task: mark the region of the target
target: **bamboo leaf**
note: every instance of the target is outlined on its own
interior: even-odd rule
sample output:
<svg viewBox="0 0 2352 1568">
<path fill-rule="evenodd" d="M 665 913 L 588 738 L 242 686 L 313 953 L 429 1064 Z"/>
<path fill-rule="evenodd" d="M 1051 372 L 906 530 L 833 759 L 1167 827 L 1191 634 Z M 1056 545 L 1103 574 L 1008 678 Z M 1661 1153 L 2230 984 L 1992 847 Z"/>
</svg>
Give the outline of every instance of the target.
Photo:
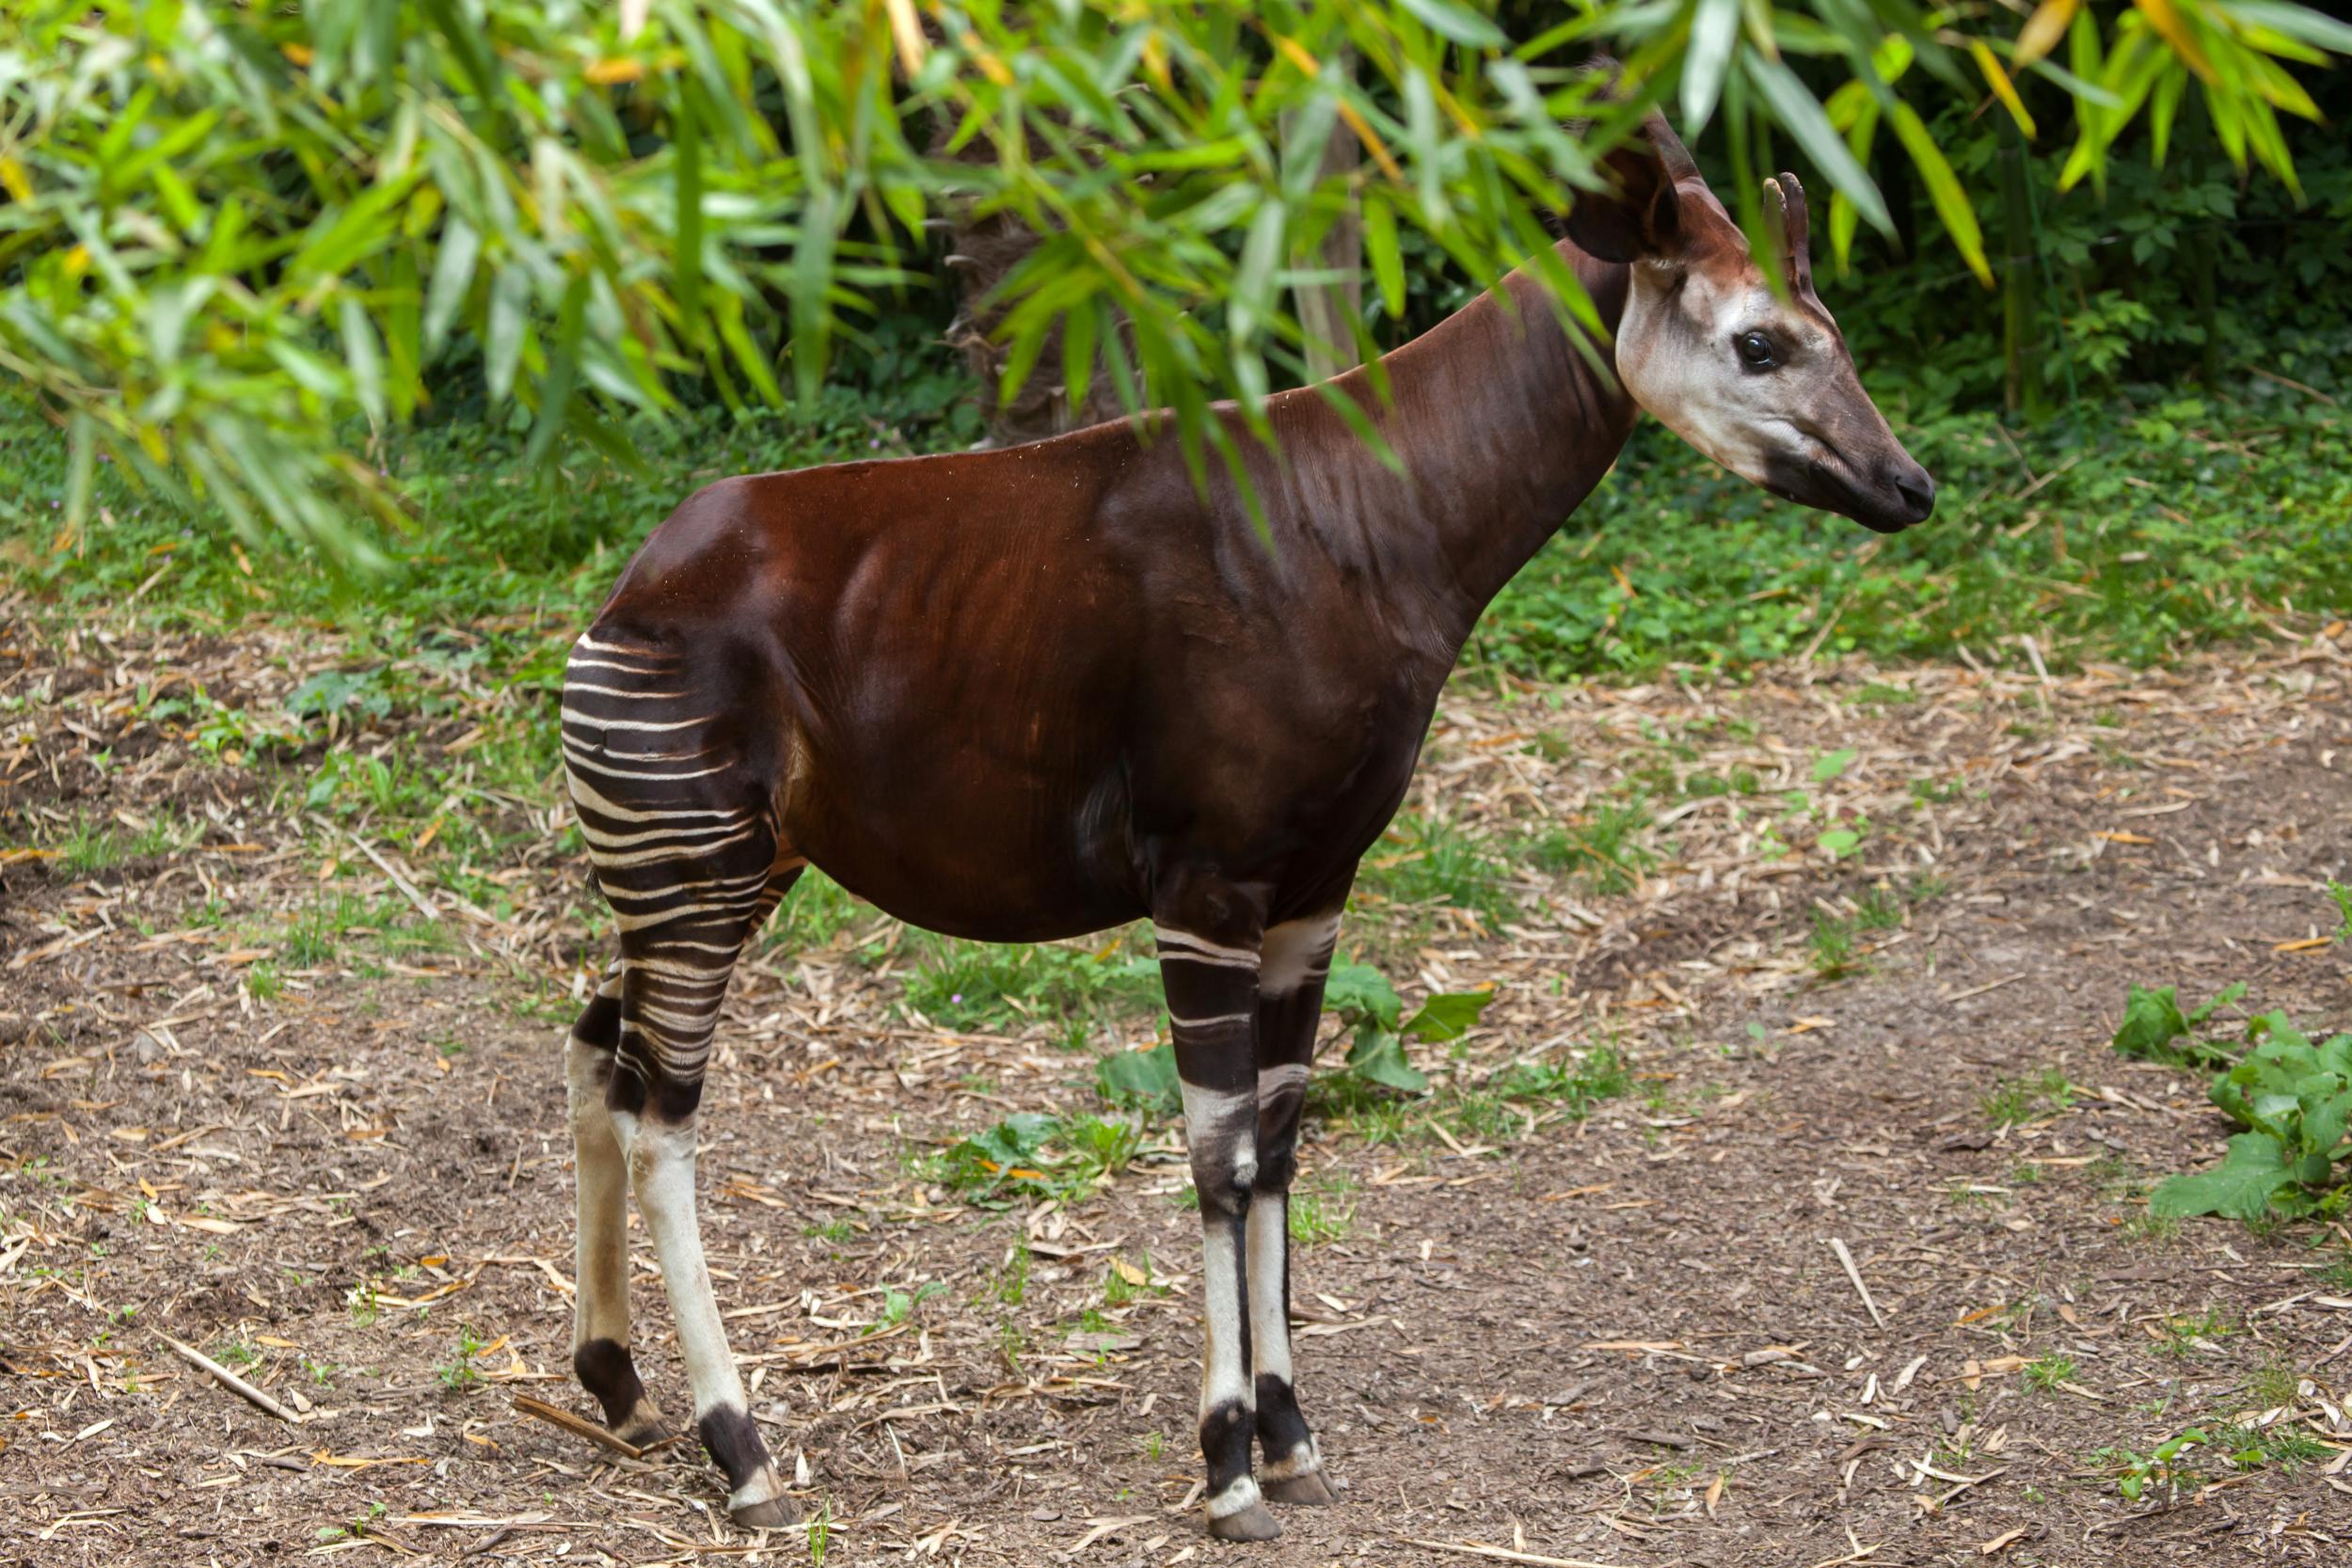
<svg viewBox="0 0 2352 1568">
<path fill-rule="evenodd" d="M 1863 217 L 1883 232 L 1892 233 L 1893 225 L 1880 192 L 1831 124 L 1820 104 L 1788 68 L 1779 61 L 1751 53 L 1745 58 L 1748 72 L 1783 127 L 1787 129 L 1835 187 L 1848 196 Z"/>
<path fill-rule="evenodd" d="M 1507 38 L 1489 19 L 1453 0 L 1399 0 L 1404 8 L 1438 34 L 1455 42 L 1475 48 L 1504 48 L 1508 42 Z"/>
<path fill-rule="evenodd" d="M 2036 126 L 2007 71 L 1988 46 L 1979 40 L 1971 40 L 1969 45 L 1970 51 L 1993 91 L 2007 109 L 2022 133 L 2029 139 L 2037 135 Z"/>
<path fill-rule="evenodd" d="M 1989 287 L 1994 281 L 1975 213 L 1949 163 L 1910 103 L 1899 100 L 1887 118 L 1928 187 L 1936 214 L 1973 273 Z"/>
<path fill-rule="evenodd" d="M 1738 40 L 1740 16 L 1740 0 L 1698 0 L 1692 14 L 1689 47 L 1683 63 L 1680 92 L 1684 135 L 1694 138 L 1713 116 Z"/>
</svg>

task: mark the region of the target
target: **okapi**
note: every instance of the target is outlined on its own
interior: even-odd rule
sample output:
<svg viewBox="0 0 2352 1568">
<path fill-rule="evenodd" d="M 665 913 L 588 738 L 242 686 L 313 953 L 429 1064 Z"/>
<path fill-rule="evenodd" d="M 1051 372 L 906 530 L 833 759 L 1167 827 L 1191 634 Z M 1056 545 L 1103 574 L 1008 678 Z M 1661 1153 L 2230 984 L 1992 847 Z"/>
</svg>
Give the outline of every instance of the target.
<svg viewBox="0 0 2352 1568">
<path fill-rule="evenodd" d="M 1354 873 L 1405 796 L 1440 690 L 1482 610 L 1610 469 L 1641 408 L 1771 493 L 1894 532 L 1930 515 L 1934 487 L 1863 390 L 1843 338 L 1812 287 L 1804 196 L 1793 176 L 1765 182 L 1788 291 L 1776 294 L 1682 145 L 1657 114 L 1607 159 L 1613 190 L 1575 199 L 1558 245 L 1610 328 L 1609 369 L 1587 359 L 1523 270 L 1384 359 L 1388 402 L 1360 369 L 1338 378 L 1403 463 L 1395 472 L 1311 388 L 1271 399 L 1272 448 L 1240 439 L 1271 538 L 1263 538 L 1230 483 L 1198 489 L 1177 444 L 1116 421 L 1013 450 L 838 465 L 718 482 L 691 497 L 651 535 L 569 658 L 561 721 L 571 791 L 622 950 L 571 1033 L 567 1070 L 578 1173 L 577 1375 L 628 1440 L 660 1429 L 628 1352 L 624 1189 L 633 1185 L 672 1301 L 702 1441 L 728 1477 L 733 1517 L 761 1527 L 795 1517 L 731 1359 L 696 1227 L 695 1117 L 714 1022 L 738 954 L 808 864 L 907 923 L 969 939 L 1030 942 L 1153 922 L 1203 1233 L 1204 1358 L 1199 1415 L 1211 1535 L 1262 1541 L 1279 1533 L 1267 1504 L 1333 1500 L 1295 1389 L 1288 1311 L 1287 1197 L 1327 970 Z"/>
</svg>

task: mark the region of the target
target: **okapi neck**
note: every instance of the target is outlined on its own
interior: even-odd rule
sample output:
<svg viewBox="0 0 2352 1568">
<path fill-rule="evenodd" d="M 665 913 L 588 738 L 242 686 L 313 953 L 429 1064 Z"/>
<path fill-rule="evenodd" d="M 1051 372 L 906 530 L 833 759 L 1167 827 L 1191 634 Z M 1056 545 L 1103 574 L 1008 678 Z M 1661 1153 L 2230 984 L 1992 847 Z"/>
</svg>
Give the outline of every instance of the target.
<svg viewBox="0 0 2352 1568">
<path fill-rule="evenodd" d="M 1411 596 L 1433 636 L 1446 641 L 1449 666 L 1488 604 L 1590 493 L 1616 460 L 1629 434 L 1636 408 L 1611 371 L 1596 371 L 1558 322 L 1536 283 L 1522 271 L 1505 279 L 1512 304 L 1484 293 L 1426 334 L 1383 357 L 1392 401 L 1375 416 L 1409 478 L 1395 506 L 1369 508 L 1355 535 L 1356 546 L 1376 557 L 1374 569 L 1386 593 Z M 1624 309 L 1629 269 L 1595 261 L 1564 245 L 1560 253 L 1576 270 L 1613 338 Z M 1350 442 L 1350 462 L 1377 463 L 1360 442 Z M 1609 342 L 1595 345 L 1602 365 L 1613 362 Z M 1378 408 L 1368 386 L 1357 391 L 1365 406 Z"/>
</svg>

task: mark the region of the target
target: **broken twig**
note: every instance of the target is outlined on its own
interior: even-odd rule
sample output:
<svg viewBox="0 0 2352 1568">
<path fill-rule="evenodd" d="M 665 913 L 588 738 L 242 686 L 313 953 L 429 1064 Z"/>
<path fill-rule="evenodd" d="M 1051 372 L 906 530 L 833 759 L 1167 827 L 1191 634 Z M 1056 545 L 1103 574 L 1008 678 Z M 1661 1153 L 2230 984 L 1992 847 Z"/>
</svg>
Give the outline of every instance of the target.
<svg viewBox="0 0 2352 1568">
<path fill-rule="evenodd" d="M 1831 1238 L 1828 1243 L 1835 1253 L 1876 1325 L 1883 1330 L 1885 1325 L 1884 1321 L 1859 1272 L 1858 1268 L 1846 1243 L 1842 1239 Z"/>
<path fill-rule="evenodd" d="M 512 1405 L 516 1412 L 538 1419 L 630 1459 L 640 1459 L 650 1449 L 628 1442 L 602 1427 L 560 1407 L 528 1395 L 516 1393 L 512 1397 Z"/>
<path fill-rule="evenodd" d="M 296 1424 L 300 1420 L 295 1413 L 256 1386 L 191 1347 L 168 1335 L 159 1333 L 159 1338 L 185 1361 L 263 1411 L 290 1424 Z"/>
</svg>

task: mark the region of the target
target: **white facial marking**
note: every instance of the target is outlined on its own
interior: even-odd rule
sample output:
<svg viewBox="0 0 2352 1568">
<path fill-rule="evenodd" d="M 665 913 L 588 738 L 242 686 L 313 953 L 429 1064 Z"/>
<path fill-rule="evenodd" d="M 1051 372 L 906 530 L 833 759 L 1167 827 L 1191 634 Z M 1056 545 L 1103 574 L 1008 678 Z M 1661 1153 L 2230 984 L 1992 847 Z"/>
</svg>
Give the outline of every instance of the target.
<svg viewBox="0 0 2352 1568">
<path fill-rule="evenodd" d="M 1772 458 L 1800 465 L 1819 460 L 1827 451 L 1804 427 L 1806 416 L 1860 395 L 1841 346 L 1802 307 L 1775 296 L 1751 265 L 1725 278 L 1703 267 L 1646 261 L 1634 266 L 1617 340 L 1618 374 L 1637 404 L 1711 459 L 1752 483 L 1769 486 Z M 1754 371 L 1741 362 L 1735 341 L 1752 331 L 1760 332 L 1776 347 L 1776 368 Z"/>
</svg>

